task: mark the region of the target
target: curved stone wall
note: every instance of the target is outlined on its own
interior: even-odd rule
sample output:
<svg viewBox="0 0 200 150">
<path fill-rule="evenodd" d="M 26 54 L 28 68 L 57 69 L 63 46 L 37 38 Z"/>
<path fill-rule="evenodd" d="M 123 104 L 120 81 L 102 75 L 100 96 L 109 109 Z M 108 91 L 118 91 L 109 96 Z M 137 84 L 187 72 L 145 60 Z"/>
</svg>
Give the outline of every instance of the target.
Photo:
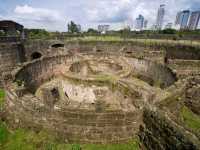
<svg viewBox="0 0 200 150">
<path fill-rule="evenodd" d="M 25 81 L 24 82 L 26 87 L 30 87 L 34 90 L 36 88 L 43 82 L 48 80 L 66 70 L 67 72 L 73 63 L 82 60 L 82 57 L 76 56 L 65 55 L 63 56 L 55 56 L 47 58 L 40 59 L 39 61 L 35 61 L 31 63 L 27 64 L 21 69 L 20 69 L 16 75 L 15 80 Z M 173 74 L 171 70 L 168 68 L 162 65 L 146 60 L 131 58 L 127 58 L 127 62 L 133 70 L 134 74 L 138 75 L 138 77 L 143 76 L 144 76 L 148 79 L 153 81 L 155 83 L 152 84 L 158 84 L 163 88 L 167 87 L 173 84 L 176 80 L 175 74 Z M 92 57 L 97 58 L 95 57 L 101 58 L 97 55 L 92 55 Z M 106 57 L 110 55 L 110 54 L 107 55 L 103 54 L 106 55 L 102 57 Z"/>
<path fill-rule="evenodd" d="M 111 110 L 102 111 L 98 112 L 94 110 L 71 109 L 66 109 L 64 106 L 58 107 L 57 106 L 51 107 L 45 104 L 45 101 L 38 98 L 32 94 L 27 91 L 31 91 L 34 92 L 33 87 L 35 87 L 35 90 L 43 83 L 47 81 L 56 76 L 60 75 L 62 71 L 68 70 L 71 65 L 82 58 L 67 55 L 65 56 L 59 56 L 48 58 L 44 58 L 30 63 L 18 70 L 15 79 L 16 83 L 23 79 L 25 85 L 16 89 L 9 87 L 7 90 L 7 105 L 8 116 L 13 119 L 9 120 L 17 120 L 17 124 L 22 125 L 23 123 L 26 127 L 35 128 L 43 127 L 57 134 L 62 137 L 66 140 L 70 142 L 93 143 L 112 143 L 125 142 L 130 140 L 139 130 L 139 125 L 141 122 L 142 110 L 139 109 L 133 110 L 130 112 L 126 112 L 118 110 L 113 111 Z"/>
<path fill-rule="evenodd" d="M 161 81 L 163 87 L 167 87 L 174 83 L 175 79 L 170 70 L 164 66 L 145 60 L 133 58 L 128 58 L 116 55 L 103 53 L 91 53 L 87 55 L 64 55 L 41 58 L 26 64 L 19 69 L 13 71 L 14 82 L 6 86 L 6 91 L 7 95 L 6 106 L 9 121 L 14 121 L 13 125 L 32 128 L 36 130 L 42 127 L 53 132 L 64 139 L 70 142 L 93 143 L 112 143 L 127 142 L 138 133 L 139 127 L 142 123 L 142 110 L 144 106 L 153 104 L 154 102 L 157 90 L 143 81 L 136 78 L 135 74 L 140 75 L 144 74 L 149 78 Z M 122 96 L 117 98 L 123 98 L 119 101 L 124 101 L 125 105 L 131 105 L 134 107 L 127 107 L 127 110 L 121 109 L 121 106 L 116 109 L 109 109 L 112 107 L 104 106 L 104 103 L 95 103 L 96 109 L 84 108 L 75 108 L 63 105 L 55 105 L 51 97 L 47 94 L 44 98 L 40 98 L 35 95 L 36 90 L 43 84 L 61 76 L 81 86 L 88 85 L 89 87 L 104 86 L 108 87 L 113 93 L 120 92 Z M 82 62 L 87 61 L 86 69 L 91 69 L 91 74 L 80 74 L 76 71 L 81 67 L 77 66 L 78 62 Z M 101 74 L 104 69 L 107 74 Z M 108 74 L 109 67 L 113 68 L 110 71 Z M 49 102 L 54 104 L 52 105 L 48 105 Z M 99 66 L 94 64 L 99 62 Z M 96 74 L 92 74 L 94 70 Z M 52 85 L 51 89 L 55 89 Z"/>
<path fill-rule="evenodd" d="M 8 111 L 7 115 L 7 119 L 11 121 L 10 124 L 17 127 L 18 126 L 22 127 L 31 128 L 37 131 L 43 128 L 52 132 L 64 140 L 69 142 L 92 143 L 115 143 L 126 142 L 130 140 L 139 130 L 139 124 L 141 124 L 142 113 L 141 111 L 127 112 L 114 111 L 98 113 L 94 111 L 76 110 L 65 110 L 61 108 L 51 109 L 44 105 L 42 101 L 34 96 L 28 95 L 20 98 L 10 91 L 7 91 L 7 99 L 6 103 Z"/>
<path fill-rule="evenodd" d="M 30 88 L 30 90 L 35 91 L 37 87 L 41 85 L 44 82 L 49 80 L 57 75 L 59 75 L 64 69 L 68 70 L 68 67 L 70 67 L 72 63 L 78 59 L 77 56 L 74 56 L 67 55 L 63 56 L 55 56 L 48 58 L 43 58 L 37 61 L 37 60 L 27 64 L 19 70 L 15 77 L 15 81 L 19 80 L 25 83 L 25 86 Z"/>
<path fill-rule="evenodd" d="M 177 81 L 176 74 L 172 72 L 169 68 L 160 64 L 146 60 L 140 59 L 130 58 L 129 61 L 132 66 L 136 72 L 135 72 L 137 77 L 147 82 L 151 85 L 161 86 L 159 87 L 164 88 L 165 88 L 171 85 L 176 81 Z"/>
</svg>

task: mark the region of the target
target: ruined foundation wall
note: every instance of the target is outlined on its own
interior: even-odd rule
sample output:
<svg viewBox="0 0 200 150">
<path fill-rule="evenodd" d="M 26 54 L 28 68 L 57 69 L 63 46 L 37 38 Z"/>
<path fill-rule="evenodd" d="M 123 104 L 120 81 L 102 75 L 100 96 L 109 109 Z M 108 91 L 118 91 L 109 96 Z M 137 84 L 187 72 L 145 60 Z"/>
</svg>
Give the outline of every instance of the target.
<svg viewBox="0 0 200 150">
<path fill-rule="evenodd" d="M 73 62 L 77 60 L 77 57 L 72 56 L 68 55 L 64 55 L 66 56 L 54 56 L 49 58 L 45 58 L 38 60 L 32 62 L 24 65 L 26 66 L 19 70 L 20 71 L 16 74 L 15 79 L 20 81 L 24 82 L 26 87 L 28 87 L 34 91 L 44 82 L 49 80 L 58 75 L 61 74 L 62 71 L 67 71 L 70 66 L 72 63 Z M 17 69 L 16 71 L 18 71 Z"/>
<path fill-rule="evenodd" d="M 153 60 L 157 60 L 162 63 L 164 57 L 164 53 L 160 52 L 160 50 L 145 46 L 146 45 L 137 45 L 133 42 L 129 42 L 123 41 L 122 42 L 118 41 L 109 42 L 103 41 L 65 41 L 47 40 L 29 40 L 23 43 L 26 51 L 26 57 L 29 61 L 30 60 L 31 54 L 35 52 L 39 52 L 44 56 L 49 56 L 54 54 L 58 49 L 53 50 L 51 46 L 57 43 L 63 43 L 65 48 L 61 51 L 65 52 L 67 51 L 84 53 L 91 52 L 106 52 L 104 53 L 112 52 L 116 53 L 120 52 L 124 52 L 124 53 L 128 52 L 132 52 L 132 55 L 140 57 L 145 57 L 150 58 Z"/>
<path fill-rule="evenodd" d="M 26 86 L 33 90 L 37 88 L 42 83 L 58 75 L 63 71 L 68 71 L 70 66 L 75 62 L 81 60 L 81 57 L 75 56 L 66 55 L 62 56 L 55 56 L 41 59 L 25 65 L 15 76 L 16 80 L 19 80 L 24 81 Z M 143 75 L 149 79 L 155 81 L 155 84 L 159 84 L 162 88 L 168 87 L 176 81 L 176 77 L 175 76 L 171 71 L 170 69 L 164 66 L 151 62 L 147 60 L 134 59 L 130 59 L 130 62 L 129 62 L 132 66 L 134 70 L 135 74 L 142 76 Z M 96 58 L 95 54 L 94 53 L 94 58 Z"/>
<path fill-rule="evenodd" d="M 161 88 L 165 88 L 173 84 L 177 79 L 176 80 L 176 75 L 168 68 L 167 67 L 160 64 L 149 61 L 148 60 L 138 59 L 131 58 L 130 61 L 130 62 L 133 66 L 133 69 L 137 71 L 136 74 L 139 75 L 138 77 L 145 80 L 145 79 L 149 80 L 148 83 L 151 82 L 152 85 L 160 86 Z"/>
<path fill-rule="evenodd" d="M 61 43 L 65 44 L 66 49 L 80 49 L 83 53 L 84 51 L 86 52 L 95 48 L 98 50 L 108 51 L 111 52 L 115 52 L 121 49 L 122 50 L 123 49 L 137 51 L 145 50 L 156 51 L 166 50 L 166 56 L 170 59 L 192 59 L 199 60 L 200 58 L 200 52 L 198 47 L 183 45 L 179 45 L 171 43 L 171 44 L 158 43 L 154 43 L 150 44 L 137 42 L 133 41 L 80 41 L 68 41 L 48 40 L 28 40 L 24 42 L 25 48 L 26 48 L 28 52 L 39 51 L 46 49 L 48 49 L 52 45 L 56 43 Z"/>
<path fill-rule="evenodd" d="M 186 46 L 182 45 L 184 46 L 178 45 L 172 46 L 169 44 L 168 46 L 164 46 L 164 47 L 166 51 L 167 58 L 172 59 L 178 59 L 193 60 L 200 60 L 200 49 L 198 47 Z"/>
<path fill-rule="evenodd" d="M 193 149 L 194 150 L 198 150 L 200 145 L 198 144 L 200 144 L 198 140 L 193 138 L 193 137 L 185 132 L 183 128 L 179 126 L 174 122 L 165 116 L 164 115 L 164 111 L 154 111 L 147 109 L 144 112 L 143 119 L 145 126 L 146 127 L 141 127 L 140 132 L 140 139 L 149 150 L 155 150 L 174 149 L 184 149 L 189 150 Z"/>
<path fill-rule="evenodd" d="M 35 97 L 28 95 L 25 97 L 18 98 L 11 90 L 6 92 L 7 97 L 6 105 L 9 110 L 7 113 L 7 120 L 10 121 L 10 124 L 15 127 L 20 127 L 31 128 L 35 130 L 39 130 L 43 127 L 53 133 L 61 137 L 66 141 L 72 142 L 89 143 L 111 143 L 126 142 L 130 140 L 138 131 L 139 124 L 141 124 L 142 112 L 138 111 L 130 113 L 126 113 L 118 111 L 114 112 L 109 112 L 97 113 L 93 111 L 75 110 L 62 110 L 62 108 L 57 109 L 51 108 L 51 109 L 44 105 L 44 103 L 39 100 Z"/>
<path fill-rule="evenodd" d="M 0 88 L 2 85 L 2 80 L 3 76 L 2 78 L 3 73 L 8 72 L 9 72 L 14 68 L 20 63 L 24 61 L 24 53 L 20 43 L 1 43 L 0 46 Z"/>
<path fill-rule="evenodd" d="M 188 77 L 189 76 L 200 75 L 200 60 L 191 60 L 175 59 L 170 59 L 168 62 L 168 67 L 169 67 L 176 72 L 177 76 L 179 79 Z"/>
</svg>

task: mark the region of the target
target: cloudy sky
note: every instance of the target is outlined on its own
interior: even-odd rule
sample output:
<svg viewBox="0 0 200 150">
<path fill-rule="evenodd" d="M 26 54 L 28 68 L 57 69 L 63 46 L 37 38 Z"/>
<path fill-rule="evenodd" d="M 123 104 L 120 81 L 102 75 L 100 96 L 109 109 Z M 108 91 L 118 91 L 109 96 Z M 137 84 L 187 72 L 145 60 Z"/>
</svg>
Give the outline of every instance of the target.
<svg viewBox="0 0 200 150">
<path fill-rule="evenodd" d="M 52 31 L 67 31 L 67 22 L 72 20 L 81 25 L 84 30 L 90 27 L 97 28 L 97 24 L 110 24 L 112 27 L 112 29 L 117 29 L 122 28 L 127 24 L 133 25 L 134 28 L 135 19 L 140 13 L 149 21 L 148 26 L 150 26 L 155 23 L 156 18 L 157 10 L 160 4 L 166 4 L 166 8 L 165 23 L 172 22 L 174 23 L 176 15 L 178 11 L 186 9 L 195 10 L 200 10 L 200 0 L 0 0 L 0 20 L 4 19 L 9 20 L 13 20 L 18 22 L 22 24 L 27 28 L 43 28 Z"/>
</svg>

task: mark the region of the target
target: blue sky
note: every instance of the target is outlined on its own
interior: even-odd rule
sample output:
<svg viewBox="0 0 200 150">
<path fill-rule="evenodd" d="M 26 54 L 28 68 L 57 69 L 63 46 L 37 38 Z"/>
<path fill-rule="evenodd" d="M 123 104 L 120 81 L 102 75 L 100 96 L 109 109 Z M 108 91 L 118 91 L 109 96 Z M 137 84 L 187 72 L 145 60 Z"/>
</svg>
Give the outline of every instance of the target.
<svg viewBox="0 0 200 150">
<path fill-rule="evenodd" d="M 166 4 L 165 24 L 175 21 L 176 13 L 181 10 L 187 9 L 194 10 L 200 10 L 200 0 L 0 0 L 0 20 L 5 19 L 13 20 L 18 22 L 22 24 L 27 28 L 42 28 L 53 31 L 67 31 L 67 22 L 72 20 L 81 25 L 84 30 L 90 27 L 96 28 L 98 24 L 110 24 L 113 29 L 118 29 L 123 27 L 128 24 L 134 26 L 135 18 L 141 13 L 149 22 L 148 27 L 155 23 L 156 16 L 157 10 L 160 4 Z"/>
</svg>

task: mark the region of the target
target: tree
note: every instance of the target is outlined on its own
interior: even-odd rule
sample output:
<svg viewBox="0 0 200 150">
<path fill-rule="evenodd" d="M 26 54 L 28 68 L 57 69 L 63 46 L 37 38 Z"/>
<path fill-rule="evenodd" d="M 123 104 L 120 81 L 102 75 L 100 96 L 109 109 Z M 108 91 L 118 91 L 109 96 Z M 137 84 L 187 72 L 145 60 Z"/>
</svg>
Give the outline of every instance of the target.
<svg viewBox="0 0 200 150">
<path fill-rule="evenodd" d="M 51 36 L 50 32 L 49 32 L 44 29 L 24 29 L 24 30 L 28 35 L 29 38 L 41 39 L 50 38 Z"/>
<path fill-rule="evenodd" d="M 165 29 L 160 32 L 163 34 L 176 34 L 176 30 L 174 29 L 173 29 L 167 28 L 169 29 Z"/>
<path fill-rule="evenodd" d="M 121 33 L 121 35 L 124 39 L 125 40 L 130 36 L 131 32 L 131 31 L 130 27 L 127 27 L 125 28 L 120 31 Z"/>
<path fill-rule="evenodd" d="M 68 22 L 68 32 L 73 33 L 79 33 L 80 32 L 77 24 L 75 24 L 72 20 L 69 24 Z"/>
<path fill-rule="evenodd" d="M 97 34 L 100 33 L 96 30 L 92 28 L 89 28 L 87 32 L 88 33 L 93 34 Z"/>
</svg>

